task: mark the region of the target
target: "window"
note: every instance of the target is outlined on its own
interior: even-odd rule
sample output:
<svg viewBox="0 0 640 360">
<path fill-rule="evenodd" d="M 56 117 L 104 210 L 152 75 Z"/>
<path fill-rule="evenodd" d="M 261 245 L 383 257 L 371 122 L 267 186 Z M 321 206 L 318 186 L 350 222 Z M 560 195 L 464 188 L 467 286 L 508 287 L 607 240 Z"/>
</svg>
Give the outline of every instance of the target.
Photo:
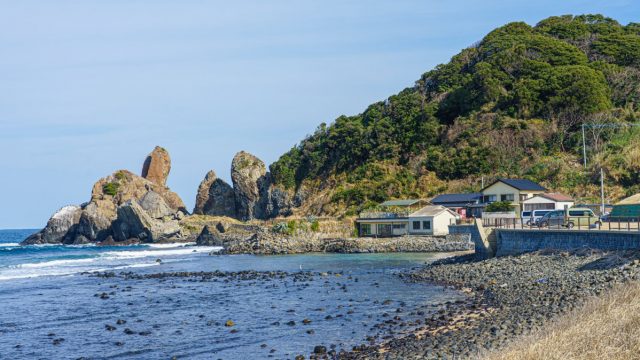
<svg viewBox="0 0 640 360">
<path fill-rule="evenodd" d="M 420 230 L 420 221 L 413 221 L 412 224 L 412 229 L 415 230 Z"/>
<path fill-rule="evenodd" d="M 501 201 L 508 201 L 513 202 L 514 200 L 514 194 L 502 194 L 501 197 Z"/>
<path fill-rule="evenodd" d="M 360 224 L 360 235 L 371 235 L 371 224 Z"/>
<path fill-rule="evenodd" d="M 404 224 L 394 224 L 393 227 L 395 229 L 405 229 L 406 225 Z"/>
<path fill-rule="evenodd" d="M 529 198 L 528 195 L 529 194 L 520 194 L 519 198 L 521 202 L 522 201 L 527 200 Z"/>
<path fill-rule="evenodd" d="M 483 202 L 485 203 L 489 203 L 497 201 L 497 195 L 486 195 L 484 196 L 483 197 Z"/>
<path fill-rule="evenodd" d="M 422 226 L 424 230 L 430 230 L 431 228 L 431 221 L 422 221 Z"/>
</svg>

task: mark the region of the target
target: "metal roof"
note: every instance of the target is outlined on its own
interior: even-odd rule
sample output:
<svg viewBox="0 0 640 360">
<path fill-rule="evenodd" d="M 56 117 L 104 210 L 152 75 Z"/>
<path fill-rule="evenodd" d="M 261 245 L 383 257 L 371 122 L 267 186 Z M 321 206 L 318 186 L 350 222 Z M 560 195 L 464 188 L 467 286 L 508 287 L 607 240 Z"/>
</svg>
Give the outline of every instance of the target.
<svg viewBox="0 0 640 360">
<path fill-rule="evenodd" d="M 379 205 L 383 206 L 409 206 L 414 205 L 420 202 L 422 200 L 418 199 L 408 199 L 404 200 L 389 200 L 384 202 Z"/>
<path fill-rule="evenodd" d="M 546 191 L 546 189 L 537 183 L 533 181 L 526 179 L 516 179 L 499 178 L 481 190 L 483 191 L 498 182 L 502 182 L 516 189 L 521 190 L 542 191 Z"/>
<path fill-rule="evenodd" d="M 625 205 L 640 204 L 640 194 L 637 194 L 633 195 L 624 199 L 614 205 Z"/>
<path fill-rule="evenodd" d="M 435 197 L 430 202 L 436 205 L 448 203 L 462 203 L 460 204 L 469 203 L 473 203 L 483 195 L 480 193 L 455 193 L 453 194 L 442 194 Z"/>
<path fill-rule="evenodd" d="M 431 216 L 435 216 L 443 212 L 448 212 L 455 216 L 457 215 L 452 211 L 445 207 L 440 205 L 428 205 L 410 214 L 409 217 L 418 217 Z"/>
</svg>

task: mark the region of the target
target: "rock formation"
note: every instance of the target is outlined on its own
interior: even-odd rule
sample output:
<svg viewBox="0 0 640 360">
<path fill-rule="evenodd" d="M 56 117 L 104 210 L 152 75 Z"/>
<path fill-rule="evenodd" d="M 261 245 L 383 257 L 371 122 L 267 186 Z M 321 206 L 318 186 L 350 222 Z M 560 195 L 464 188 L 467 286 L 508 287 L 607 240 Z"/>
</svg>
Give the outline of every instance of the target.
<svg viewBox="0 0 640 360">
<path fill-rule="evenodd" d="M 74 244 L 109 241 L 107 242 L 135 239 L 149 242 L 181 237 L 178 221 L 186 212 L 185 206 L 179 196 L 166 187 L 164 183 L 154 182 L 134 174 L 126 170 L 120 170 L 97 181 L 93 187 L 90 201 L 80 206 L 68 206 L 55 213 L 48 222 L 44 229 L 26 239 L 23 244 L 57 243 Z"/>
<path fill-rule="evenodd" d="M 141 176 L 157 184 L 164 186 L 166 185 L 166 181 L 169 175 L 171 167 L 171 161 L 168 152 L 163 148 L 157 145 L 152 152 L 147 157 L 144 162 Z"/>
<path fill-rule="evenodd" d="M 209 171 L 199 186 L 194 211 L 192 211 L 196 214 L 218 216 L 236 217 L 236 209 L 235 196 L 233 188 L 223 180 L 218 178 L 214 171 Z"/>
<path fill-rule="evenodd" d="M 62 243 L 68 231 L 73 227 L 77 225 L 80 220 L 82 209 L 78 206 L 70 205 L 62 208 L 55 213 L 53 215 L 49 220 L 45 228 L 41 231 L 31 236 L 33 243 L 48 244 Z"/>
<path fill-rule="evenodd" d="M 240 151 L 233 158 L 231 169 L 231 175 L 233 187 L 217 177 L 214 171 L 208 172 L 198 189 L 194 213 L 198 214 L 233 217 L 241 220 L 260 219 L 266 219 L 278 216 L 290 216 L 293 202 L 289 193 L 276 188 L 273 184 L 272 178 L 265 165 L 262 161 L 253 155 L 244 151 Z"/>
<path fill-rule="evenodd" d="M 223 246 L 223 240 L 221 239 L 221 235 L 217 228 L 218 227 L 212 227 L 205 225 L 202 231 L 199 235 L 196 240 L 196 244 L 202 246 Z"/>
<path fill-rule="evenodd" d="M 265 164 L 261 160 L 249 153 L 242 151 L 234 156 L 231 169 L 231 175 L 235 196 L 237 217 L 242 220 L 246 220 L 255 218 L 255 208 L 260 198 L 263 186 L 264 178 L 267 173 Z"/>
</svg>

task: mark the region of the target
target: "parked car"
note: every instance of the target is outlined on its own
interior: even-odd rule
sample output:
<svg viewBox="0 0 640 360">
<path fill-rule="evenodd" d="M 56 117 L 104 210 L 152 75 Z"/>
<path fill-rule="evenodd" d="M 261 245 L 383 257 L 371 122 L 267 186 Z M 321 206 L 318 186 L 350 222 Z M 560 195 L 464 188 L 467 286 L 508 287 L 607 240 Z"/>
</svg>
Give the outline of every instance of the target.
<svg viewBox="0 0 640 360">
<path fill-rule="evenodd" d="M 527 227 L 528 226 L 532 226 L 536 225 L 543 216 L 550 212 L 555 210 L 545 209 L 538 209 L 540 210 L 535 210 L 528 212 L 530 213 L 529 218 L 526 222 Z"/>
<path fill-rule="evenodd" d="M 573 228 L 575 226 L 599 226 L 601 223 L 599 218 L 595 215 L 591 209 L 585 208 L 570 208 L 567 215 L 564 210 L 554 210 L 544 215 L 536 224 L 539 227 L 565 227 L 569 229 Z"/>
<path fill-rule="evenodd" d="M 532 211 L 522 211 L 521 214 L 521 218 L 522 222 L 527 224 L 527 226 L 529 226 L 531 222 L 531 219 Z"/>
</svg>

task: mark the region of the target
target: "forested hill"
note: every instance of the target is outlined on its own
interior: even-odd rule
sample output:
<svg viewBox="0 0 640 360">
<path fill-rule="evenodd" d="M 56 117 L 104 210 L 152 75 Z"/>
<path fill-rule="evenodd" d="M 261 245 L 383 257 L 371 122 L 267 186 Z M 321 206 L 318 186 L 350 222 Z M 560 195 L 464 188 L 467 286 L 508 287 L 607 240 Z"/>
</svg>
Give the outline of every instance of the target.
<svg viewBox="0 0 640 360">
<path fill-rule="evenodd" d="M 529 178 L 587 201 L 597 199 L 599 168 L 606 170 L 610 201 L 640 190 L 640 128 L 603 125 L 637 122 L 640 115 L 640 23 L 624 25 L 601 15 L 549 17 L 534 26 L 521 22 L 510 23 L 494 30 L 473 46 L 463 50 L 447 63 L 423 74 L 414 85 L 383 101 L 372 104 L 363 113 L 353 116 L 341 116 L 329 125 L 321 124 L 315 132 L 271 165 L 270 169 L 277 186 L 297 194 L 313 213 L 352 213 L 387 198 L 410 197 L 429 197 L 441 192 L 479 190 L 482 175 L 487 181 L 497 176 L 515 176 Z M 582 169 L 582 123 L 596 126 L 587 126 L 588 170 Z"/>
</svg>

